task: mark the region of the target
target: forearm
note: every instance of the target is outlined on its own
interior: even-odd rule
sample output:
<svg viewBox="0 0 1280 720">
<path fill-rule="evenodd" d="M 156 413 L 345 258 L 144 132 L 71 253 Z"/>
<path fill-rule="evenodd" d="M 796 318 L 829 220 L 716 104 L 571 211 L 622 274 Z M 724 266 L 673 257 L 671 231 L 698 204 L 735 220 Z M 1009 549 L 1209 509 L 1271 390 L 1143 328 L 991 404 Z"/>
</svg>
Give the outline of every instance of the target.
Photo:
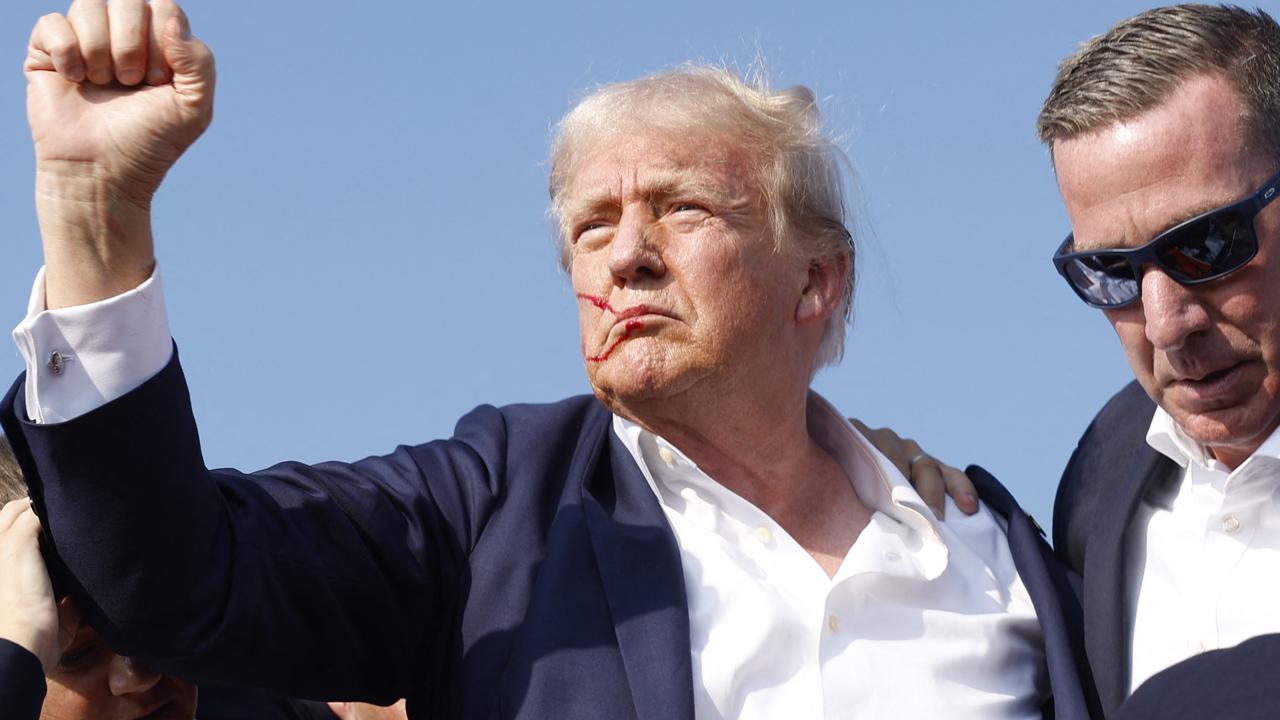
<svg viewBox="0 0 1280 720">
<path fill-rule="evenodd" d="M 426 632 L 450 638 L 458 588 L 453 580 L 440 580 L 441 567 L 460 567 L 459 540 L 427 542 L 450 536 L 453 523 L 439 525 L 432 505 L 419 496 L 426 483 L 407 451 L 363 464 L 314 467 L 285 464 L 251 476 L 228 471 L 211 474 L 204 467 L 186 388 L 175 360 L 160 375 L 118 401 L 70 422 L 53 425 L 22 424 L 22 394 L 16 386 L 0 415 L 20 457 L 30 457 L 32 494 L 46 518 L 47 539 L 87 597 L 91 621 L 118 650 L 167 671 L 214 684 L 255 684 L 295 696 L 337 695 L 390 702 L 404 694 L 415 673 Z M 471 514 L 463 507 L 450 513 L 455 519 Z"/>
<path fill-rule="evenodd" d="M 150 214 L 150 195 L 144 190 L 130 190 L 102 177 L 100 171 L 86 165 L 55 164 L 42 166 L 36 174 L 36 205 L 46 263 L 46 296 L 47 310 L 88 304 L 124 293 L 137 287 L 149 277 L 155 265 Z"/>
</svg>

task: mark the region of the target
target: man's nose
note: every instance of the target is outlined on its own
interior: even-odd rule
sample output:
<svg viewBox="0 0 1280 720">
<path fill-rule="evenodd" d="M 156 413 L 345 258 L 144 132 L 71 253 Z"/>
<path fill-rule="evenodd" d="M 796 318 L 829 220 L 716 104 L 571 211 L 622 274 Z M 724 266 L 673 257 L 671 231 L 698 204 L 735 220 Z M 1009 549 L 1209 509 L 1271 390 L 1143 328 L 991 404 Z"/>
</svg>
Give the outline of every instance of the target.
<svg viewBox="0 0 1280 720">
<path fill-rule="evenodd" d="M 1180 349 L 1188 337 L 1211 326 L 1210 314 L 1194 288 L 1183 285 L 1172 279 L 1162 269 L 1151 267 L 1144 271 L 1141 283 L 1141 295 L 1146 335 L 1154 348 L 1165 352 Z"/>
<path fill-rule="evenodd" d="M 108 669 L 107 679 L 110 691 L 116 696 L 122 696 L 137 693 L 143 693 L 155 687 L 163 677 L 163 675 L 132 658 L 115 655 L 112 659 Z"/>
<path fill-rule="evenodd" d="M 627 284 L 639 280 L 659 278 L 667 272 L 654 235 L 660 231 L 653 219 L 636 210 L 629 210 L 623 214 L 609 248 L 609 265 L 611 273 L 619 284 Z"/>
</svg>

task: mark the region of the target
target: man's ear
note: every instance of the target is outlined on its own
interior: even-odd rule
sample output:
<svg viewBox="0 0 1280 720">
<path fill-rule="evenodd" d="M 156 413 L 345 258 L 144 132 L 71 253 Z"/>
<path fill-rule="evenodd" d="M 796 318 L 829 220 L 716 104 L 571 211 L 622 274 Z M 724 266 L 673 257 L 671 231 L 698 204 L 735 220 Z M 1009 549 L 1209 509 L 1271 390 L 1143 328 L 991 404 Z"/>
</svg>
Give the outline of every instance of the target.
<svg viewBox="0 0 1280 720">
<path fill-rule="evenodd" d="M 65 652 L 71 645 L 84 621 L 82 616 L 74 600 L 68 596 L 57 602 L 57 609 L 59 624 L 59 643 L 61 652 Z"/>
<path fill-rule="evenodd" d="M 852 282 L 849 271 L 851 260 L 850 254 L 846 252 L 824 258 L 815 259 L 809 265 L 806 285 L 802 290 L 796 310 L 795 320 L 802 325 L 815 322 L 824 322 L 837 311 L 845 295 L 846 282 Z"/>
</svg>

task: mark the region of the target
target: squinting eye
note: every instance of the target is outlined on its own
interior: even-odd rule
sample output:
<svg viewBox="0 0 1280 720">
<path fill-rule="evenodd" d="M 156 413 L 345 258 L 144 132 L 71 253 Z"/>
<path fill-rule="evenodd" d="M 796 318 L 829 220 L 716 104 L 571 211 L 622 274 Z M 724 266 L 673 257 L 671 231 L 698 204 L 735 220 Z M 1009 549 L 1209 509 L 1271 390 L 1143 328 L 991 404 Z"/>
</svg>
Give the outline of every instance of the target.
<svg viewBox="0 0 1280 720">
<path fill-rule="evenodd" d="M 701 206 L 691 203 L 680 203 L 673 206 L 672 212 L 699 211 L 704 210 Z"/>
<path fill-rule="evenodd" d="M 603 224 L 597 223 L 587 223 L 578 227 L 572 234 L 572 242 L 576 243 L 584 235 L 594 230 L 601 228 Z"/>
<path fill-rule="evenodd" d="M 74 670 L 91 664 L 97 653 L 99 642 L 94 640 L 70 649 L 59 658 L 58 667 L 67 670 Z"/>
</svg>

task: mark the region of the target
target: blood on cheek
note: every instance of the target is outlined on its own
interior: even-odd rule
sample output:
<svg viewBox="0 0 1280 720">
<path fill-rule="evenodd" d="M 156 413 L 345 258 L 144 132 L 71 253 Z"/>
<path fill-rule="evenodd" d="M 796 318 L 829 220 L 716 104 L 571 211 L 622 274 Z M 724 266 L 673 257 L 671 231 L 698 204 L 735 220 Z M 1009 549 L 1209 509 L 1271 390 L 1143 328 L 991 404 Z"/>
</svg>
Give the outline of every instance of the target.
<svg viewBox="0 0 1280 720">
<path fill-rule="evenodd" d="M 640 305 L 629 308 L 621 314 L 612 307 L 604 298 L 583 293 L 578 293 L 577 297 L 591 303 L 596 307 L 611 314 L 620 319 L 626 316 L 622 334 L 599 355 L 586 357 L 589 362 L 601 362 L 607 359 L 617 347 L 631 336 L 633 332 L 642 328 L 645 323 L 639 318 L 630 316 L 647 314 L 648 310 L 646 306 Z M 585 340 L 583 346 L 583 352 L 585 356 Z"/>
</svg>

